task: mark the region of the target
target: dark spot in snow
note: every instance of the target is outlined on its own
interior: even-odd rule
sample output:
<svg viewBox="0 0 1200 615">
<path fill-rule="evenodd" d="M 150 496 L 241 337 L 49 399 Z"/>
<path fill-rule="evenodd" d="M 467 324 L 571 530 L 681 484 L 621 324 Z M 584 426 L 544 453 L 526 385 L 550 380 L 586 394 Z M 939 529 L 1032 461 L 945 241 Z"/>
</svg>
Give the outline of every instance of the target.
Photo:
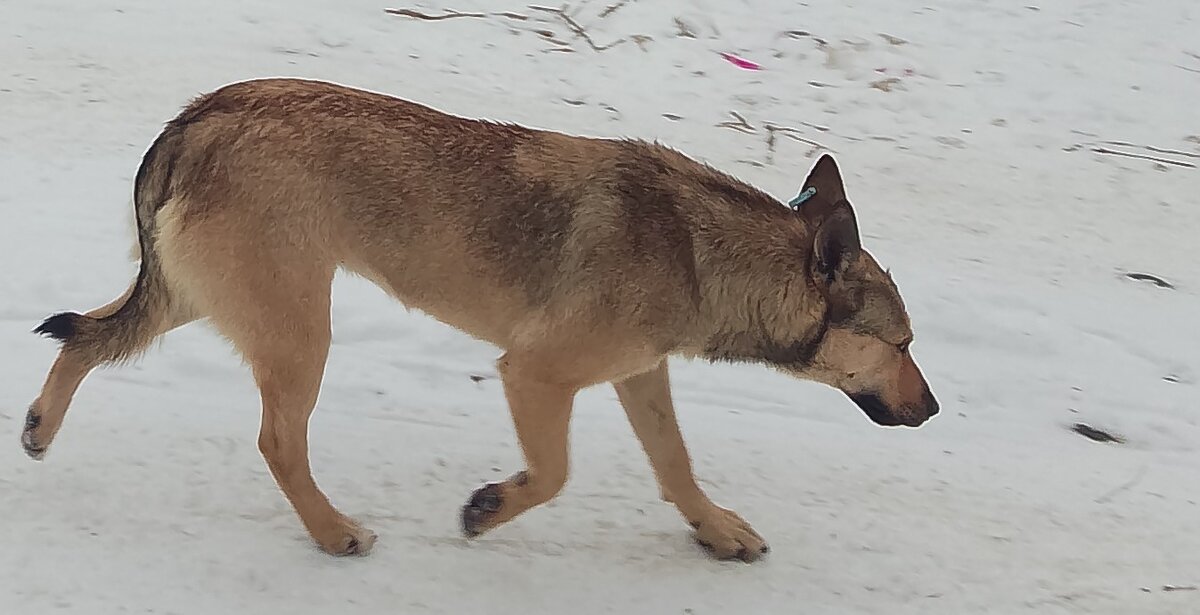
<svg viewBox="0 0 1200 615">
<path fill-rule="evenodd" d="M 1071 426 L 1070 430 L 1094 441 L 1099 442 L 1124 443 L 1124 439 L 1119 436 L 1114 435 L 1102 430 L 1095 428 L 1083 423 L 1076 423 Z"/>
<path fill-rule="evenodd" d="M 1144 281 L 1152 283 L 1161 288 L 1174 289 L 1173 285 L 1160 277 L 1149 274 L 1133 272 L 1124 274 L 1128 278 L 1137 281 Z"/>
</svg>

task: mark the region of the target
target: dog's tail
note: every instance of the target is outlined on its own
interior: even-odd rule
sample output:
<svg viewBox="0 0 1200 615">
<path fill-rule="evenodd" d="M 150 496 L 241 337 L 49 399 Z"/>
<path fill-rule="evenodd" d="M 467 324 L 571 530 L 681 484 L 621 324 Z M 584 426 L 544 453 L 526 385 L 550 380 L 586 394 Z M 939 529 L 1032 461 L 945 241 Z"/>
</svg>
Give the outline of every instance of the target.
<svg viewBox="0 0 1200 615">
<path fill-rule="evenodd" d="M 33 331 L 60 341 L 64 352 L 72 354 L 84 364 L 97 365 L 129 360 L 143 350 L 163 331 L 172 309 L 170 295 L 156 248 L 156 214 L 169 196 L 172 170 L 182 141 L 182 130 L 169 124 L 159 135 L 144 156 L 134 183 L 134 208 L 140 257 L 140 268 L 136 280 L 122 296 L 109 304 L 86 313 L 64 312 L 50 316 Z"/>
</svg>

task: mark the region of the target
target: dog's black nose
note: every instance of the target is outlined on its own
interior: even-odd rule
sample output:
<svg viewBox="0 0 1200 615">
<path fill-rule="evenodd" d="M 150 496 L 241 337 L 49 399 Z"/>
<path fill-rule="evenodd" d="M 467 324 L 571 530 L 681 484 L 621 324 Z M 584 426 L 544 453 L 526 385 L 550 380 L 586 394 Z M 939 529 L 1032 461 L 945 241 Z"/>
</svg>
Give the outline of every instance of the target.
<svg viewBox="0 0 1200 615">
<path fill-rule="evenodd" d="M 940 409 L 940 405 L 931 392 L 926 391 L 924 395 L 924 401 L 927 417 L 931 418 L 939 413 Z"/>
</svg>

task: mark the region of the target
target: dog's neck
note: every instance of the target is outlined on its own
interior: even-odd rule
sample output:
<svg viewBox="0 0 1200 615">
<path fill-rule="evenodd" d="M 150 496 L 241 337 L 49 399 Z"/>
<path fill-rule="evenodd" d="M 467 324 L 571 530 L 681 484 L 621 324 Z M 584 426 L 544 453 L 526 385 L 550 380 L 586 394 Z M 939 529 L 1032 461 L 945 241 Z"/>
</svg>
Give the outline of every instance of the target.
<svg viewBox="0 0 1200 615">
<path fill-rule="evenodd" d="M 778 220 L 762 216 L 733 216 L 725 219 L 710 233 L 699 233 L 697 239 L 697 261 L 701 287 L 700 334 L 703 339 L 696 354 L 711 361 L 755 362 L 781 367 L 799 368 L 808 364 L 824 334 L 826 301 L 808 274 L 811 255 L 811 231 L 800 221 L 782 217 Z"/>
</svg>

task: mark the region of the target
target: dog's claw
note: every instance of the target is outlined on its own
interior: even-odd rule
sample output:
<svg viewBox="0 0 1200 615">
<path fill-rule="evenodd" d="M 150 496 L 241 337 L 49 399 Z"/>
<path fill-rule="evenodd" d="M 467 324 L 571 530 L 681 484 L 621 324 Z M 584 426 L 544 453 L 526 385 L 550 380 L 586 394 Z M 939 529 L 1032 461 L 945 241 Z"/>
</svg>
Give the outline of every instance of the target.
<svg viewBox="0 0 1200 615">
<path fill-rule="evenodd" d="M 343 536 L 339 541 L 335 541 L 326 545 L 322 544 L 322 549 L 329 554 L 337 557 L 356 556 L 365 556 L 371 551 L 377 539 L 377 534 L 354 523 L 348 523 Z"/>
<path fill-rule="evenodd" d="M 734 552 L 721 553 L 712 543 L 697 538 L 696 541 L 710 556 L 720 561 L 740 561 L 747 564 L 758 560 L 760 556 L 769 552 L 769 548 L 765 546 L 760 547 L 757 549 L 752 549 L 744 545 L 738 547 L 738 549 Z"/>
</svg>

